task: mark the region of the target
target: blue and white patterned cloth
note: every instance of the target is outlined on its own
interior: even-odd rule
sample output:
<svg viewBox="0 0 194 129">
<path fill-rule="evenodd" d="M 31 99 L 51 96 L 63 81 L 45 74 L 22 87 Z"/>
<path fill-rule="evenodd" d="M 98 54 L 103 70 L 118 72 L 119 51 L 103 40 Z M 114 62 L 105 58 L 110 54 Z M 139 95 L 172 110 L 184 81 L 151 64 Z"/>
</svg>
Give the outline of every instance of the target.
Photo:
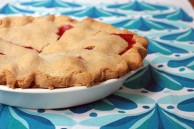
<svg viewBox="0 0 194 129">
<path fill-rule="evenodd" d="M 4 105 L 0 105 L 0 129 L 55 129 L 53 128 L 62 129 L 70 128 L 77 129 L 93 129 L 97 128 L 110 129 L 125 129 L 129 128 L 136 129 L 189 129 L 194 128 L 194 12 L 191 6 L 187 0 L 146 0 L 142 1 L 134 0 L 98 0 L 94 1 L 88 0 L 16 0 L 9 1 L 1 0 L 0 5 L 0 17 L 15 15 L 20 15 L 45 16 L 50 14 L 61 15 L 67 15 L 79 20 L 85 17 L 90 17 L 100 21 L 108 23 L 120 28 L 128 29 L 146 37 L 149 42 L 148 55 L 145 62 L 145 67 L 127 80 L 119 91 L 102 100 L 92 103 L 67 109 L 45 110 L 41 109 L 35 110 L 17 108 Z"/>
</svg>

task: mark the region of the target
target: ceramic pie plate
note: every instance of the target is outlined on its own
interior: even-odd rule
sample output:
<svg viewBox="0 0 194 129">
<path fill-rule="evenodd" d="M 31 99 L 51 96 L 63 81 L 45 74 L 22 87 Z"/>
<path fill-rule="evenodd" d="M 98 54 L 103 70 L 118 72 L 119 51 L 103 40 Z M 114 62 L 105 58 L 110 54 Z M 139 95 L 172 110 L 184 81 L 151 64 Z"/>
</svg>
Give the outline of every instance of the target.
<svg viewBox="0 0 194 129">
<path fill-rule="evenodd" d="M 125 79 L 131 76 L 139 70 L 142 68 L 139 68 L 138 70 L 132 71 L 121 77 L 116 79 L 111 79 L 98 84 L 95 86 L 90 87 L 82 86 L 66 88 L 56 89 L 51 90 L 47 89 L 19 89 L 21 88 L 12 89 L 2 85 L 0 85 L 0 103 L 12 106 L 35 109 L 48 109 L 61 108 L 65 108 L 75 106 L 92 102 L 103 98 L 111 94 L 120 88 L 120 87 L 123 83 Z"/>
</svg>

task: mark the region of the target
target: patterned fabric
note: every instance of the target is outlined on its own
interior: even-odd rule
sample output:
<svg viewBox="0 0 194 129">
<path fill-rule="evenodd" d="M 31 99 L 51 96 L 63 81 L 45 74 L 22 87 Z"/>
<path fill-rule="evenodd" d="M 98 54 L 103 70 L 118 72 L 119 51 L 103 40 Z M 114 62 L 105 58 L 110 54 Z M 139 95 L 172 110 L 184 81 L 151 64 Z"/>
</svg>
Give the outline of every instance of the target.
<svg viewBox="0 0 194 129">
<path fill-rule="evenodd" d="M 55 129 L 78 128 L 89 129 L 93 128 L 112 129 L 125 129 L 129 128 L 150 129 L 189 129 L 194 128 L 194 27 L 194 13 L 186 0 L 172 0 L 168 3 L 169 0 L 156 1 L 156 0 L 137 1 L 117 0 L 100 0 L 96 1 L 84 0 L 80 1 L 76 0 L 13 0 L 9 2 L 0 2 L 0 17 L 11 15 L 22 15 L 45 16 L 50 14 L 61 15 L 68 15 L 79 20 L 85 17 L 90 17 L 103 22 L 109 23 L 117 27 L 122 28 L 129 29 L 141 35 L 145 36 L 149 41 L 148 55 L 146 59 L 144 68 L 131 77 L 127 79 L 121 89 L 115 93 L 102 100 L 88 104 L 66 109 L 44 110 L 45 109 L 34 110 L 17 108 L 4 105 L 0 105 L 0 129 Z"/>
</svg>

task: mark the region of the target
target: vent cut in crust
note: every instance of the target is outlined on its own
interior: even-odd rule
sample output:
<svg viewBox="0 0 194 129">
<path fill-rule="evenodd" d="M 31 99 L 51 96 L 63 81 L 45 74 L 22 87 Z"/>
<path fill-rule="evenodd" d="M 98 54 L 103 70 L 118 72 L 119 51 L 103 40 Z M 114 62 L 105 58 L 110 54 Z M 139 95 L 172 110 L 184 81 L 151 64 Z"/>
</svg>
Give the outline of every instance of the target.
<svg viewBox="0 0 194 129">
<path fill-rule="evenodd" d="M 138 35 L 127 30 L 120 30 L 110 25 L 92 20 L 94 19 L 87 18 L 81 21 L 77 21 L 66 16 L 51 16 L 44 17 L 37 17 L 37 18 L 28 16 L 22 17 L 7 17 L 0 20 L 0 84 L 13 88 L 57 88 L 77 86 L 91 86 L 106 80 L 120 77 L 131 71 L 136 69 L 142 66 L 146 53 L 147 46 L 148 44 L 146 39 Z"/>
</svg>

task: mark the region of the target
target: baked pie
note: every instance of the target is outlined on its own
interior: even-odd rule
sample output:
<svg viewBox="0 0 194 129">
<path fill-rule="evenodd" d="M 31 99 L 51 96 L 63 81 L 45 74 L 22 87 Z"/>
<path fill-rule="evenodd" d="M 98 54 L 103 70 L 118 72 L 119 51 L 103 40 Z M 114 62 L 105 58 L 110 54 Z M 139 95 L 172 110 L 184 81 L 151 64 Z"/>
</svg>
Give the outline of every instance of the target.
<svg viewBox="0 0 194 129">
<path fill-rule="evenodd" d="M 94 19 L 87 18 L 81 21 L 77 21 L 66 16 L 55 16 L 52 15 L 44 17 L 33 17 L 29 16 L 19 17 L 7 17 L 0 20 L 0 85 L 6 85 L 11 88 L 59 88 L 77 86 L 91 86 L 106 80 L 120 77 L 131 71 L 136 69 L 142 66 L 146 53 L 147 46 L 148 44 L 145 38 L 127 30 L 120 30 L 110 25 L 93 20 Z"/>
</svg>

